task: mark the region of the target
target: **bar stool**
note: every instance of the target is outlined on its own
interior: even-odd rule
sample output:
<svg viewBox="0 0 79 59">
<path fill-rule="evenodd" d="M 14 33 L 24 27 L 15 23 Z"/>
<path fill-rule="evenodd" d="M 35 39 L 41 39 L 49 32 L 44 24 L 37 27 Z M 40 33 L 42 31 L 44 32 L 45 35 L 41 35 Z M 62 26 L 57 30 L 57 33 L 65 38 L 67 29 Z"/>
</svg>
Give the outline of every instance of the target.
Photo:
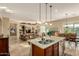
<svg viewBox="0 0 79 59">
<path fill-rule="evenodd" d="M 69 40 L 65 41 L 67 43 L 64 43 L 68 45 L 65 46 L 65 54 L 68 56 L 72 56 L 73 54 L 74 51 L 75 53 L 75 47 L 73 50 L 73 45 L 74 41 L 73 43 L 72 39 L 67 39 Z"/>
<path fill-rule="evenodd" d="M 79 38 L 76 38 L 75 42 L 75 46 L 76 56 L 77 56 L 78 51 L 77 53 L 78 50 L 77 50 L 79 46 L 78 47 L 79 42 Z"/>
<path fill-rule="evenodd" d="M 79 38 L 76 38 L 75 44 L 76 48 L 77 46 L 78 48 Z"/>
</svg>

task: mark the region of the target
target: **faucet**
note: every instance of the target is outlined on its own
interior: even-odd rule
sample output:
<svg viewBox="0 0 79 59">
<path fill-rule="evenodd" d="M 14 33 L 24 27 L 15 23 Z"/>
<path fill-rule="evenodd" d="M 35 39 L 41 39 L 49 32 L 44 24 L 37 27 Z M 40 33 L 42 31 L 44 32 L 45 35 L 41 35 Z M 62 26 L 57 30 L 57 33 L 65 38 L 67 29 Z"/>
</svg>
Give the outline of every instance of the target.
<svg viewBox="0 0 79 59">
<path fill-rule="evenodd" d="M 44 41 L 45 39 L 45 33 L 42 33 L 42 39 L 40 40 Z"/>
</svg>

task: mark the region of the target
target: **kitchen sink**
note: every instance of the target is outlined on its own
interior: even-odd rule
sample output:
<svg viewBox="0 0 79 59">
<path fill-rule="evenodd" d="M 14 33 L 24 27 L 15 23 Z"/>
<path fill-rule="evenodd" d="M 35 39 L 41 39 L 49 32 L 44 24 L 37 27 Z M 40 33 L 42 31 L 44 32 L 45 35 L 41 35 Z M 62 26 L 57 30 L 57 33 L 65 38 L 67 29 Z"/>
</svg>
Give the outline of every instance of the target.
<svg viewBox="0 0 79 59">
<path fill-rule="evenodd" d="M 46 39 L 44 40 L 37 41 L 41 44 L 49 44 L 53 42 L 54 42 L 54 40 Z"/>
</svg>

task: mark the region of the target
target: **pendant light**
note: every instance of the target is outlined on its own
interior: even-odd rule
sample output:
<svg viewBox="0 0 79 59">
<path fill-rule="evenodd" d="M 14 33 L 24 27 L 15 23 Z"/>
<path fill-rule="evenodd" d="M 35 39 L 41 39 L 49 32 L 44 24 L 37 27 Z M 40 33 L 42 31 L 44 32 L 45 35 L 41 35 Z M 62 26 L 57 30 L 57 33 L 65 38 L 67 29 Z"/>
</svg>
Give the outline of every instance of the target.
<svg viewBox="0 0 79 59">
<path fill-rule="evenodd" d="M 41 24 L 41 2 L 39 5 L 39 24 Z"/>
<path fill-rule="evenodd" d="M 52 19 L 52 5 L 48 6 L 50 7 L 50 22 Z M 49 25 L 51 26 L 53 24 L 50 23 Z"/>
<path fill-rule="evenodd" d="M 68 28 L 68 24 L 67 17 L 68 13 L 65 13 L 66 19 L 66 28 Z"/>
<path fill-rule="evenodd" d="M 45 19 L 46 20 L 45 22 L 46 26 L 48 24 L 47 21 L 47 3 L 45 3 L 46 8 L 46 12 Z"/>
<path fill-rule="evenodd" d="M 41 3 L 39 3 L 39 4 L 38 8 L 39 6 L 38 11 L 38 18 L 36 22 L 37 26 L 39 24 L 41 24 Z"/>
</svg>

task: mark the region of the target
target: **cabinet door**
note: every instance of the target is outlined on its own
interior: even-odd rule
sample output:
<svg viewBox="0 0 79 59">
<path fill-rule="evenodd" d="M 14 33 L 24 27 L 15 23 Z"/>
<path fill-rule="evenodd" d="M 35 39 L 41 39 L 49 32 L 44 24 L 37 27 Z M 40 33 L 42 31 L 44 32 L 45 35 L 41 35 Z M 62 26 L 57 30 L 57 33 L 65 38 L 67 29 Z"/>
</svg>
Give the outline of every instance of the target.
<svg viewBox="0 0 79 59">
<path fill-rule="evenodd" d="M 45 55 L 48 56 L 52 56 L 52 50 L 53 52 L 52 47 L 51 45 L 50 48 L 49 46 L 46 50 L 45 48 Z"/>
<path fill-rule="evenodd" d="M 56 43 L 54 46 L 54 56 L 59 56 L 59 43 Z"/>
<path fill-rule="evenodd" d="M 58 56 L 59 55 L 58 51 L 59 53 L 58 48 L 59 47 L 55 47 L 54 50 L 54 56 Z"/>
<path fill-rule="evenodd" d="M 42 49 L 32 44 L 32 56 L 44 56 L 44 49 Z"/>
<path fill-rule="evenodd" d="M 9 49 L 8 44 L 8 39 L 6 38 L 2 38 L 4 39 L 0 39 L 0 53 L 8 53 L 9 52 L 8 49 L 9 51 L 8 47 Z"/>
<path fill-rule="evenodd" d="M 3 53 L 3 43 L 1 39 L 0 42 L 0 53 Z"/>
</svg>

